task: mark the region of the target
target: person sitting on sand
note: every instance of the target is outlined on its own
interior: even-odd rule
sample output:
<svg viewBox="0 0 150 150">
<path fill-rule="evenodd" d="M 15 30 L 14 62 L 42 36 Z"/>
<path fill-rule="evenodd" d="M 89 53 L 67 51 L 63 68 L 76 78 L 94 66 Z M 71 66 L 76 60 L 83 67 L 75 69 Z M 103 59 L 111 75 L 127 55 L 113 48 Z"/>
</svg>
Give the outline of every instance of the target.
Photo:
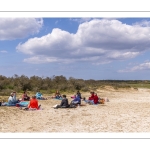
<svg viewBox="0 0 150 150">
<path fill-rule="evenodd" d="M 44 100 L 48 99 L 46 97 L 45 99 L 40 91 L 37 91 L 36 95 L 35 95 L 37 99 Z"/>
<path fill-rule="evenodd" d="M 77 104 L 81 105 L 81 100 L 80 95 L 75 95 L 74 101 L 73 99 L 71 102 L 71 103 L 77 105 Z"/>
<path fill-rule="evenodd" d="M 55 109 L 60 108 L 68 108 L 69 107 L 68 100 L 66 97 L 66 95 L 61 96 L 64 98 L 62 99 L 60 105 L 56 105 L 56 107 L 54 107 Z"/>
<path fill-rule="evenodd" d="M 62 98 L 61 94 L 60 93 L 58 89 L 55 93 L 55 98 L 58 99 Z"/>
<path fill-rule="evenodd" d="M 59 90 L 56 90 L 55 95 L 55 96 L 60 95 L 60 94 Z"/>
<path fill-rule="evenodd" d="M 91 97 L 90 95 L 89 100 L 94 100 L 94 92 L 89 92 L 91 93 Z"/>
<path fill-rule="evenodd" d="M 15 106 L 17 102 L 18 104 L 20 101 L 16 99 L 16 92 L 12 92 L 9 97 L 8 100 L 8 105 L 11 106 Z"/>
<path fill-rule="evenodd" d="M 98 104 L 99 96 L 98 98 L 97 93 L 95 93 L 94 96 L 94 104 Z"/>
<path fill-rule="evenodd" d="M 77 92 L 77 96 L 81 97 L 79 98 L 82 99 L 81 94 L 78 90 Z"/>
<path fill-rule="evenodd" d="M 92 92 L 91 91 L 91 95 L 87 101 L 84 97 L 84 101 L 87 103 L 92 104 L 95 105 L 93 104 L 98 104 L 98 99 L 99 99 L 96 93 Z"/>
<path fill-rule="evenodd" d="M 25 110 L 39 110 L 41 105 L 38 105 L 38 99 L 37 101 L 36 96 L 32 96 L 32 98 L 29 103 L 28 107 L 25 108 Z"/>
<path fill-rule="evenodd" d="M 97 93 L 94 93 L 94 99 L 89 101 L 89 104 L 95 105 L 98 104 L 99 100 L 98 102 L 99 98 L 97 95 Z"/>
<path fill-rule="evenodd" d="M 28 96 L 26 91 L 25 90 L 22 96 L 22 101 L 29 101 L 30 99 L 30 97 Z"/>
</svg>

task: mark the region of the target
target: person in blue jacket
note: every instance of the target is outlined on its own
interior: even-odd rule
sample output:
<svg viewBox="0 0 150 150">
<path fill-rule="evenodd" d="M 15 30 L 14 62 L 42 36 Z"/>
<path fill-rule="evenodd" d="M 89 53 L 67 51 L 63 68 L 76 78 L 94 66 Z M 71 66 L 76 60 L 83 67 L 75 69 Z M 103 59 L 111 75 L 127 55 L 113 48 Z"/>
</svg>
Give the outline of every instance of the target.
<svg viewBox="0 0 150 150">
<path fill-rule="evenodd" d="M 43 100 L 47 100 L 47 98 L 44 98 L 41 92 L 39 91 L 38 90 L 35 96 L 36 96 L 36 99 Z"/>
<path fill-rule="evenodd" d="M 9 97 L 8 100 L 8 105 L 11 106 L 15 106 L 16 104 L 16 103 L 20 102 L 20 101 L 16 99 L 16 92 L 12 92 Z"/>
<path fill-rule="evenodd" d="M 76 104 L 77 106 L 77 104 L 81 105 L 81 99 L 80 95 L 75 95 L 74 101 L 73 99 L 71 102 L 72 104 Z"/>
</svg>

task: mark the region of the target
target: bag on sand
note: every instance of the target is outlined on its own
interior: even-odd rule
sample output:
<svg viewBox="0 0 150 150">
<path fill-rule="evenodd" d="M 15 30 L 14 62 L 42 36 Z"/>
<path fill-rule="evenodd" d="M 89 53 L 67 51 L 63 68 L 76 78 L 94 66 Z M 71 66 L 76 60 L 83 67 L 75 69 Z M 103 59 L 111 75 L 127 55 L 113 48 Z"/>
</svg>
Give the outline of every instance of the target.
<svg viewBox="0 0 150 150">
<path fill-rule="evenodd" d="M 104 99 L 100 99 L 100 104 L 104 104 L 105 102 L 105 100 Z"/>
</svg>

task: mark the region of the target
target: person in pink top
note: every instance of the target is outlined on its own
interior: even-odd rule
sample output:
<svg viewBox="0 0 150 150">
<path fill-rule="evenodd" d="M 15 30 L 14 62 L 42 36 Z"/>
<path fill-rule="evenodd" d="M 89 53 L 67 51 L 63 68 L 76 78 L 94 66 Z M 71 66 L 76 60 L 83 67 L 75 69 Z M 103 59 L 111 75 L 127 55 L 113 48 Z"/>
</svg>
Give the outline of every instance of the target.
<svg viewBox="0 0 150 150">
<path fill-rule="evenodd" d="M 28 96 L 26 91 L 25 90 L 22 96 L 22 101 L 29 101 L 30 99 L 30 97 Z"/>
</svg>

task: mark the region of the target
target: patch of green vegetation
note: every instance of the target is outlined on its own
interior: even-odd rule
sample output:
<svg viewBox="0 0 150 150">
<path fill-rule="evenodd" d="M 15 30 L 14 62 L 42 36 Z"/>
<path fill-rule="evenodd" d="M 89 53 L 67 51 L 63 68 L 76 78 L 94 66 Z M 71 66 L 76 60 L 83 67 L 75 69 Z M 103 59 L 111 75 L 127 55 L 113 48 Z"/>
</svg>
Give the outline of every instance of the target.
<svg viewBox="0 0 150 150">
<path fill-rule="evenodd" d="M 100 88 L 100 89 L 105 87 L 106 86 L 110 86 L 114 88 L 114 89 L 127 88 L 125 89 L 132 88 L 136 89 L 141 88 L 146 88 L 150 89 L 150 81 L 148 80 L 95 80 L 91 79 L 87 80 L 80 79 L 76 79 L 72 77 L 71 77 L 68 79 L 62 75 L 58 76 L 48 77 L 42 77 L 34 76 L 30 77 L 30 78 L 24 75 L 18 76 L 19 75 L 15 75 L 12 77 L 7 78 L 7 77 L 0 75 L 0 95 L 7 96 L 9 96 L 12 91 L 13 90 L 14 90 L 22 95 L 23 91 L 26 90 L 32 94 L 33 95 L 35 95 L 38 89 L 39 90 L 45 95 L 46 94 L 51 94 L 56 92 L 57 89 L 58 91 L 59 89 L 60 93 L 65 93 L 77 91 L 77 90 L 87 92 L 93 90 L 95 91 L 96 89 Z"/>
</svg>

